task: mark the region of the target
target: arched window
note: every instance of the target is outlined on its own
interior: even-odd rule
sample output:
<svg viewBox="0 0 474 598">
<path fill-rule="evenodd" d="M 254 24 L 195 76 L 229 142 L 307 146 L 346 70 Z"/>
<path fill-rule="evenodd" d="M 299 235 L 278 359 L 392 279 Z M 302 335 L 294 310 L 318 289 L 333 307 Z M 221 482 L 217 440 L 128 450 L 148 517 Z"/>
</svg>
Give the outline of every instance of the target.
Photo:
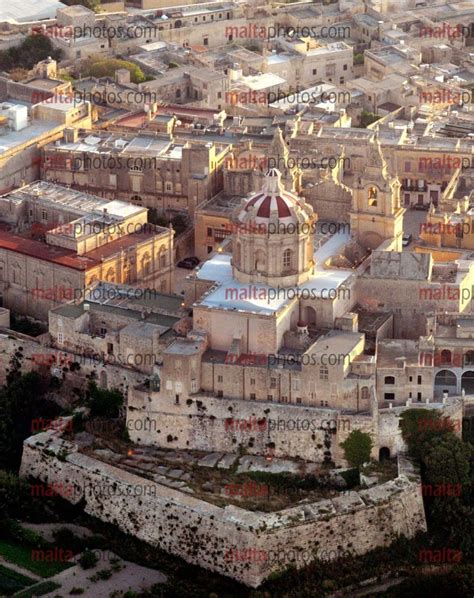
<svg viewBox="0 0 474 598">
<path fill-rule="evenodd" d="M 289 270 L 291 269 L 292 261 L 292 253 L 290 249 L 286 249 L 283 254 L 283 269 L 285 270 Z"/>
<path fill-rule="evenodd" d="M 235 255 L 234 253 L 236 264 L 240 266 L 241 260 L 241 244 L 237 242 L 235 250 Z"/>
<path fill-rule="evenodd" d="M 113 268 L 109 268 L 106 275 L 106 281 L 109 282 L 115 282 L 115 272 Z"/>
<path fill-rule="evenodd" d="M 450 350 L 441 350 L 440 364 L 443 365 L 448 365 L 452 363 L 452 354 Z"/>
<path fill-rule="evenodd" d="M 464 366 L 470 366 L 474 365 L 474 351 L 472 350 L 468 350 L 464 355 Z"/>
<path fill-rule="evenodd" d="M 373 186 L 369 188 L 368 193 L 368 200 L 369 206 L 377 206 L 377 197 L 378 193 L 376 187 Z"/>
<path fill-rule="evenodd" d="M 151 271 L 151 259 L 149 253 L 147 253 L 143 256 L 141 265 L 142 267 L 142 276 L 146 276 L 150 275 Z"/>
<path fill-rule="evenodd" d="M 133 202 L 142 203 L 142 198 L 138 195 L 134 195 L 131 197 L 131 201 Z"/>
<path fill-rule="evenodd" d="M 367 400 L 371 397 L 370 396 L 369 388 L 365 386 L 366 387 L 362 387 L 361 392 L 361 397 L 363 400 Z"/>
<path fill-rule="evenodd" d="M 164 268 L 166 267 L 167 255 L 166 249 L 163 247 L 160 248 L 159 256 L 159 260 L 160 268 Z"/>
<path fill-rule="evenodd" d="M 265 271 L 266 263 L 266 257 L 265 253 L 261 250 L 256 251 L 255 260 L 255 270 L 258 272 L 263 272 Z"/>
<path fill-rule="evenodd" d="M 384 381 L 385 384 L 390 385 L 391 385 L 395 384 L 395 378 L 392 376 L 385 376 Z"/>
<path fill-rule="evenodd" d="M 176 91 L 176 99 L 180 99 L 181 97 L 181 91 L 182 90 L 178 89 Z"/>
</svg>

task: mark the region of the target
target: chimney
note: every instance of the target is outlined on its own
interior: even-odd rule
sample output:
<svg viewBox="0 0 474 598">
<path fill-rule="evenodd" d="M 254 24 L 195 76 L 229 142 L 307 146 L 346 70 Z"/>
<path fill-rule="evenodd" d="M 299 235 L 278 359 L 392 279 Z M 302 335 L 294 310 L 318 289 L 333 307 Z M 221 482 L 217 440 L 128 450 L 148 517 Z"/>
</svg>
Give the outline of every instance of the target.
<svg viewBox="0 0 474 598">
<path fill-rule="evenodd" d="M 73 143 L 77 142 L 78 138 L 78 129 L 73 127 L 68 127 L 64 129 L 64 141 L 67 143 Z"/>
</svg>

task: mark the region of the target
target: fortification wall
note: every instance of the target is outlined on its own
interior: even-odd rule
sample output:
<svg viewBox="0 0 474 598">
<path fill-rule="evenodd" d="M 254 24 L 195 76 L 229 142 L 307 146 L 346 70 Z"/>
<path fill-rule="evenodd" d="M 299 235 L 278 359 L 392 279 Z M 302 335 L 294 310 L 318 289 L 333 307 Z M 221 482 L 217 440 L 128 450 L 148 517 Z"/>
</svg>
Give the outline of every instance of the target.
<svg viewBox="0 0 474 598">
<path fill-rule="evenodd" d="M 203 394 L 192 396 L 178 404 L 172 399 L 162 394 L 131 388 L 129 392 L 127 415 L 127 427 L 131 440 L 137 444 L 152 445 L 168 448 L 192 449 L 208 451 L 237 452 L 243 449 L 250 454 L 272 454 L 277 457 L 292 457 L 320 463 L 331 460 L 337 464 L 346 465 L 340 443 L 355 429 L 359 429 L 372 435 L 374 442 L 374 457 L 378 456 L 376 423 L 370 414 L 349 415 L 333 409 L 308 407 L 293 404 L 247 401 L 235 399 L 209 397 Z"/>
<path fill-rule="evenodd" d="M 20 474 L 24 477 L 30 476 L 57 487 L 62 484 L 74 484 L 75 492 L 65 497 L 73 503 L 84 501 L 85 512 L 117 526 L 123 531 L 199 566 L 231 577 L 249 586 L 257 587 L 272 573 L 293 564 L 300 568 L 316 557 L 331 560 L 345 551 L 362 554 L 378 546 L 387 546 L 400 534 L 410 537 L 426 529 L 419 478 L 411 472 L 400 471 L 396 479 L 364 491 L 347 493 L 335 498 L 298 506 L 273 513 L 249 512 L 235 506 L 219 507 L 178 491 L 132 474 L 79 453 L 75 444 L 61 440 L 59 431 L 49 431 L 30 437 L 25 441 Z"/>
</svg>

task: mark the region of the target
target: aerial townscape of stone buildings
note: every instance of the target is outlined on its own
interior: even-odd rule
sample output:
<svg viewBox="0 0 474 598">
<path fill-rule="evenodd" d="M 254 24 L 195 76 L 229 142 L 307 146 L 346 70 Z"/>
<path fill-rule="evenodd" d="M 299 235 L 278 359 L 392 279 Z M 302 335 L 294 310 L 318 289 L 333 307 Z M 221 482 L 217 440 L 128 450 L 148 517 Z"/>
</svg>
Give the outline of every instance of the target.
<svg viewBox="0 0 474 598">
<path fill-rule="evenodd" d="M 50 483 L 71 483 L 81 489 L 69 499 L 90 514 L 164 551 L 255 588 L 283 567 L 277 559 L 238 559 L 231 546 L 267 552 L 314 550 L 314 538 L 326 550 L 349 549 L 358 555 L 427 529 L 419 474 L 407 455 L 400 422 L 404 412 L 417 406 L 450 417 L 460 437 L 463 418 L 474 406 L 474 27 L 474 3 L 431 0 L 242 1 L 116 0 L 92 8 L 53 0 L 13 2 L 0 6 L 0 52 L 16 46 L 33 35 L 47 37 L 58 57 L 47 56 L 21 74 L 0 70 L 0 376 L 5 384 L 13 353 L 21 351 L 22 371 L 45 371 L 62 380 L 66 404 L 77 411 L 73 391 L 95 378 L 99 389 L 120 391 L 125 399 L 120 413 L 134 449 L 124 454 L 67 433 L 67 427 L 43 430 L 25 439 L 20 474 Z M 371 460 L 397 464 L 392 478 L 368 476 L 360 488 L 323 498 L 294 501 L 269 511 L 249 508 L 221 492 L 214 478 L 200 485 L 200 475 L 230 476 L 231 472 L 330 472 L 336 479 L 348 465 L 342 444 L 355 429 L 371 436 Z M 149 496 L 95 495 L 87 487 L 100 481 L 126 488 L 145 479 L 155 488 Z M 34 323 L 44 330 L 40 335 L 18 330 L 17 321 Z M 104 75 L 92 68 L 114 59 L 124 60 Z M 127 63 L 144 74 L 139 82 Z M 194 457 L 194 470 L 181 464 Z M 65 373 L 64 363 L 81 365 Z"/>
</svg>

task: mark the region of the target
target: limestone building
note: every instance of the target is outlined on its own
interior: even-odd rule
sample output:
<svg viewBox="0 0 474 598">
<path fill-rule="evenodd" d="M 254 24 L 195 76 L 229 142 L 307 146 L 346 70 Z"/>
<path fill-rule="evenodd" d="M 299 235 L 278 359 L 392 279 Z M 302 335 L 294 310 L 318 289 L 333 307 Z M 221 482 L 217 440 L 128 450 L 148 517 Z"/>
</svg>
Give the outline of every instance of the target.
<svg viewBox="0 0 474 598">
<path fill-rule="evenodd" d="M 85 290 L 97 281 L 132 284 L 168 292 L 173 288 L 173 230 L 152 225 L 147 222 L 147 209 L 116 200 L 109 201 L 46 182 L 37 182 L 0 198 L 0 218 L 2 225 L 0 236 L 0 264 L 1 302 L 15 312 L 46 320 L 50 309 L 61 303 L 83 298 Z"/>
<path fill-rule="evenodd" d="M 176 142 L 168 135 L 91 132 L 81 134 L 75 129 L 68 129 L 60 142 L 44 148 L 42 167 L 43 179 L 107 198 L 128 201 L 136 205 L 154 209 L 160 214 L 172 215 L 179 211 L 193 217 L 197 206 L 217 194 L 222 189 L 222 166 L 228 151 L 227 145 L 202 143 L 195 141 Z"/>
</svg>

